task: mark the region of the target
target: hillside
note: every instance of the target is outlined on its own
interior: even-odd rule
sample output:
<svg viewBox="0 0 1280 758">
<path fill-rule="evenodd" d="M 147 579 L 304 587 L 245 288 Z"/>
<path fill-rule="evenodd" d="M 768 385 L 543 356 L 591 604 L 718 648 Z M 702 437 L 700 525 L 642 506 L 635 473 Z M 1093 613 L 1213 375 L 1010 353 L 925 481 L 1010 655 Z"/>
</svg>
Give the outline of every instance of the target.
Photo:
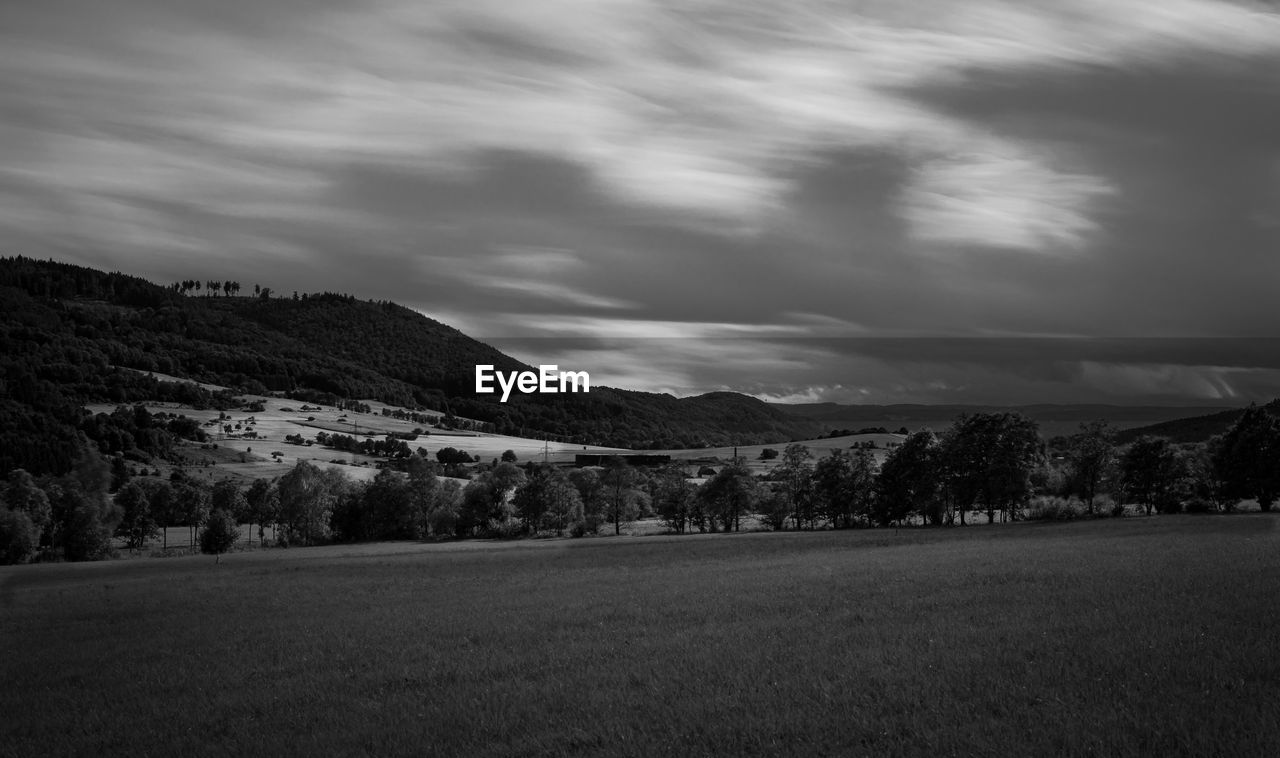
<svg viewBox="0 0 1280 758">
<path fill-rule="evenodd" d="M 1041 435 L 1046 438 L 1074 433 L 1081 423 L 1101 419 L 1121 430 L 1183 419 L 1193 413 L 1239 413 L 1238 409 L 1219 407 L 1196 408 L 1161 406 L 1125 406 L 1090 404 L 1043 404 L 1009 407 L 966 405 L 930 405 L 908 404 L 876 405 L 846 405 L 834 403 L 810 403 L 784 406 L 789 412 L 818 422 L 824 430 L 882 427 L 893 431 L 905 426 L 910 432 L 926 426 L 938 431 L 948 427 L 958 415 L 1010 411 L 1020 413 L 1038 423 Z"/>
<path fill-rule="evenodd" d="M 402 306 L 329 293 L 292 298 L 191 295 L 129 275 L 22 257 L 0 259 L 0 472 L 20 466 L 41 474 L 66 471 L 86 403 L 169 399 L 207 407 L 229 401 L 194 386 L 165 384 L 116 367 L 156 372 L 258 394 L 277 393 L 314 402 L 365 399 L 479 420 L 488 431 L 626 448 L 646 448 L 779 442 L 813 436 L 817 425 L 749 397 L 723 392 L 688 399 L 594 386 L 588 395 L 522 396 L 501 405 L 494 396 L 473 394 L 475 364 L 492 363 L 504 372 L 528 368 L 520 362 L 441 323 Z"/>
<path fill-rule="evenodd" d="M 1181 418 L 1150 425 L 1123 430 L 1117 437 L 1117 441 L 1122 444 L 1132 441 L 1141 436 L 1150 436 L 1165 437 L 1176 443 L 1191 443 L 1208 441 L 1213 436 L 1227 432 L 1243 413 L 1243 409 L 1235 409 L 1215 413 Z M 1280 400 L 1274 400 L 1262 407 L 1275 416 L 1280 417 Z"/>
</svg>

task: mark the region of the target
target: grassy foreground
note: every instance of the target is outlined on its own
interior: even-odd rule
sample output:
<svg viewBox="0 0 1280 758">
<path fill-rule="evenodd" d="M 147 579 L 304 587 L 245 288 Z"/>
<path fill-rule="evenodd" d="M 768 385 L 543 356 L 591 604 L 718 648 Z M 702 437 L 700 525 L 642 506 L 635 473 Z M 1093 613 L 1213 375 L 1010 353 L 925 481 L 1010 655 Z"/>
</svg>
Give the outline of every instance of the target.
<svg viewBox="0 0 1280 758">
<path fill-rule="evenodd" d="M 1280 747 L 1280 531 L 1268 513 L 938 530 L 722 535 L 439 545 L 389 544 L 232 554 L 216 565 L 210 557 L 5 568 L 0 576 L 0 755 L 131 754 L 722 755 L 1275 755 Z"/>
</svg>

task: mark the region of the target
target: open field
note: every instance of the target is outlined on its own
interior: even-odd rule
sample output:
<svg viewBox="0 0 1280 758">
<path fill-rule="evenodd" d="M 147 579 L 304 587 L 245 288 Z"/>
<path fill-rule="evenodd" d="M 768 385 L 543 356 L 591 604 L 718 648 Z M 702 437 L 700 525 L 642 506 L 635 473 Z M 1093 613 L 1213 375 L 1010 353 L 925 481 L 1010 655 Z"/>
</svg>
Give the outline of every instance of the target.
<svg viewBox="0 0 1280 758">
<path fill-rule="evenodd" d="M 724 461 L 730 460 L 735 454 L 746 459 L 747 467 L 754 473 L 764 473 L 771 470 L 780 463 L 780 456 L 767 460 L 760 459 L 761 452 L 769 447 L 781 453 L 790 443 L 782 443 L 716 447 L 711 448 L 640 451 L 645 453 L 670 455 L 675 460 L 688 461 L 706 458 L 718 458 Z M 883 462 L 889 451 L 889 445 L 900 445 L 906 436 L 890 433 L 869 433 L 803 440 L 796 443 L 806 446 L 815 460 L 830 455 L 833 451 L 870 443 L 876 446 L 871 452 L 878 462 Z"/>
<path fill-rule="evenodd" d="M 1275 755 L 1280 742 L 1278 630 L 1280 626 L 1280 533 L 1271 514 L 1124 519 L 1062 525 L 1017 524 L 996 528 L 721 535 L 422 544 L 394 543 L 241 553 L 224 557 L 27 566 L 0 569 L 0 754 L 205 754 L 666 755 Z"/>
<path fill-rule="evenodd" d="M 446 446 L 464 450 L 480 461 L 496 460 L 507 450 L 513 451 L 520 462 L 545 460 L 560 464 L 572 463 L 578 453 L 618 453 L 633 452 L 619 448 L 589 446 L 486 433 L 451 430 L 381 415 L 383 409 L 402 410 L 373 400 L 360 401 L 370 405 L 372 413 L 341 410 L 331 406 L 316 406 L 289 399 L 246 394 L 241 396 L 246 406 L 260 402 L 263 411 L 195 409 L 171 403 L 144 404 L 150 411 L 180 414 L 199 421 L 218 449 L 211 451 L 191 442 L 184 451 L 196 464 L 187 467 L 188 474 L 213 481 L 229 477 L 247 481 L 259 477 L 274 478 L 290 471 L 301 459 L 327 468 L 340 467 L 354 480 L 369 481 L 376 475 L 379 457 L 333 450 L 317 445 L 299 445 L 285 440 L 285 436 L 298 435 L 311 442 L 321 432 L 376 438 L 419 431 L 426 432 L 409 443 L 411 449 L 425 449 L 430 456 Z M 736 449 L 754 473 L 765 473 L 777 465 L 778 459 L 760 460 L 760 452 L 766 448 L 783 449 L 788 442 L 764 445 L 634 452 L 671 455 L 674 460 L 689 462 L 707 458 L 731 459 Z M 835 450 L 873 442 L 877 461 L 886 457 L 889 445 L 900 443 L 905 437 L 894 434 L 862 434 L 800 441 L 818 458 Z M 111 413 L 116 405 L 100 403 L 85 406 L 92 413 Z M 152 374 L 162 380 L 180 381 L 162 374 Z M 215 385 L 200 385 L 213 390 L 226 389 Z M 161 466 L 162 473 L 167 475 L 168 466 Z"/>
<path fill-rule="evenodd" d="M 405 434 L 420 430 L 427 432 L 409 443 L 411 450 L 424 449 L 430 456 L 446 446 L 464 450 L 482 462 L 498 458 L 508 449 L 516 453 L 520 461 L 545 459 L 555 463 L 572 462 L 576 453 L 626 452 L 616 448 L 578 445 L 502 435 L 443 429 L 424 424 L 382 416 L 381 409 L 394 407 L 368 400 L 372 413 L 341 410 L 331 406 L 316 406 L 289 399 L 246 394 L 241 396 L 246 406 L 261 402 L 264 411 L 196 409 L 171 403 L 144 403 L 149 411 L 179 414 L 199 421 L 217 450 L 207 450 L 192 442 L 182 451 L 196 463 L 186 469 L 193 476 L 216 480 L 231 477 L 247 481 L 259 477 L 274 478 L 290 471 L 301 459 L 327 468 L 339 467 L 353 479 L 367 481 L 376 476 L 378 457 L 324 448 L 318 445 L 300 445 L 285 441 L 285 436 L 298 435 L 312 442 L 320 431 L 354 436 L 380 438 L 392 433 Z M 85 406 L 91 413 L 111 413 L 117 405 L 99 402 Z M 201 385 L 214 390 L 225 389 L 214 385 Z M 225 434 L 224 426 L 232 426 L 232 431 Z M 170 379 L 164 375 L 154 374 L 159 379 Z M 167 474 L 168 465 L 159 467 Z"/>
</svg>

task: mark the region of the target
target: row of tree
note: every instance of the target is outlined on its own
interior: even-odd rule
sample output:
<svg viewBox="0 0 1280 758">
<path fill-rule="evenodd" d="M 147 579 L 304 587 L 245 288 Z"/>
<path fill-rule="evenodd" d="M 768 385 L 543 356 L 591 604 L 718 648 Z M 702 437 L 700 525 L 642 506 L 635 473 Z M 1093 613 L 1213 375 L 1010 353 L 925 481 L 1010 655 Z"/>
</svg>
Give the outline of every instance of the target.
<svg viewBox="0 0 1280 758">
<path fill-rule="evenodd" d="M 1228 432 L 1200 445 L 1176 445 L 1163 438 L 1145 437 L 1118 448 L 1114 430 L 1102 422 L 1083 425 L 1077 434 L 1043 443 L 1033 422 L 1013 412 L 961 416 L 940 436 L 927 429 L 910 435 L 880 462 L 866 449 L 837 450 L 816 460 L 803 444 L 787 445 L 769 475 L 754 475 L 743 459 L 735 459 L 699 486 L 691 482 L 685 467 L 676 462 L 655 470 L 631 467 L 618 458 L 602 469 L 570 469 L 529 463 L 518 467 L 513 451 L 484 467 L 464 485 L 437 475 L 443 465 L 452 474 L 466 453 L 446 448 L 431 462 L 422 451 L 404 457 L 398 471 L 386 468 L 369 483 L 355 483 L 338 469 L 324 469 L 304 461 L 276 480 L 259 479 L 244 487 L 228 479 L 209 486 L 176 472 L 168 481 L 152 477 L 121 477 L 83 437 L 70 473 L 38 479 L 21 469 L 11 472 L 0 491 L 0 561 L 21 563 L 41 553 L 71 560 L 92 560 L 109 554 L 112 535 L 138 550 L 159 535 L 167 548 L 167 527 L 187 526 L 189 545 L 220 553 L 239 535 L 237 524 L 248 524 L 263 542 L 269 525 L 277 544 L 439 537 L 508 536 L 545 532 L 582 536 L 608 526 L 616 534 L 633 519 L 657 515 L 676 533 L 738 531 L 748 519 L 772 529 L 846 528 L 911 524 L 965 524 L 970 513 L 985 513 L 988 521 L 1034 517 L 1033 498 L 1071 498 L 1086 515 L 1115 511 L 1130 502 L 1149 514 L 1194 510 L 1229 510 L 1249 498 L 1268 511 L 1280 493 L 1280 421 L 1262 409 L 1251 406 Z M 147 429 L 152 420 L 133 416 L 134 428 Z"/>
<path fill-rule="evenodd" d="M 215 295 L 220 291 L 227 296 L 235 295 L 241 290 L 240 282 L 227 280 L 226 281 L 208 280 L 203 283 L 199 280 L 192 279 L 182 281 L 173 285 L 174 290 L 184 295 L 192 291 L 199 293 L 203 286 L 206 296 Z M 255 284 L 255 294 L 260 294 L 261 288 Z"/>
</svg>

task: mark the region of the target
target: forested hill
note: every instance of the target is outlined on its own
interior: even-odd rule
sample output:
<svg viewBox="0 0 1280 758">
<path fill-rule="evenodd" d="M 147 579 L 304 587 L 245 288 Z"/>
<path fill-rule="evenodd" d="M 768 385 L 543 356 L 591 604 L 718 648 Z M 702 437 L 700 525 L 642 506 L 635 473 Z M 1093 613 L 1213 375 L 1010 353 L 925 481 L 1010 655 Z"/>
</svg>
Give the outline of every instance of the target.
<svg viewBox="0 0 1280 758">
<path fill-rule="evenodd" d="M 1217 435 L 1226 433 L 1244 413 L 1244 409 L 1237 409 L 1173 420 L 1126 430 L 1117 435 L 1117 441 L 1122 444 L 1130 442 L 1142 436 L 1165 437 L 1176 443 L 1189 443 L 1204 442 Z M 1272 416 L 1280 417 L 1280 398 L 1262 406 Z"/>
<path fill-rule="evenodd" d="M 662 395 L 595 387 L 589 395 L 522 397 L 503 405 L 493 396 L 474 396 L 474 365 L 488 362 L 504 372 L 529 368 L 514 359 L 451 328 L 402 306 L 330 293 L 284 297 L 262 295 L 230 296 L 240 285 L 196 295 L 191 287 L 161 286 L 134 276 L 21 257 L 0 259 L 0 472 L 18 466 L 52 474 L 69 465 L 68 444 L 82 420 L 78 408 L 88 402 L 132 402 L 156 397 L 157 382 L 113 366 L 153 371 L 259 394 L 283 392 L 318 402 L 371 398 L 397 405 L 447 412 L 487 422 L 490 429 L 503 433 L 548 434 L 583 442 L 628 447 L 668 447 L 776 442 L 809 436 L 817 426 L 752 398 L 725 392 L 684 400 Z"/>
</svg>

